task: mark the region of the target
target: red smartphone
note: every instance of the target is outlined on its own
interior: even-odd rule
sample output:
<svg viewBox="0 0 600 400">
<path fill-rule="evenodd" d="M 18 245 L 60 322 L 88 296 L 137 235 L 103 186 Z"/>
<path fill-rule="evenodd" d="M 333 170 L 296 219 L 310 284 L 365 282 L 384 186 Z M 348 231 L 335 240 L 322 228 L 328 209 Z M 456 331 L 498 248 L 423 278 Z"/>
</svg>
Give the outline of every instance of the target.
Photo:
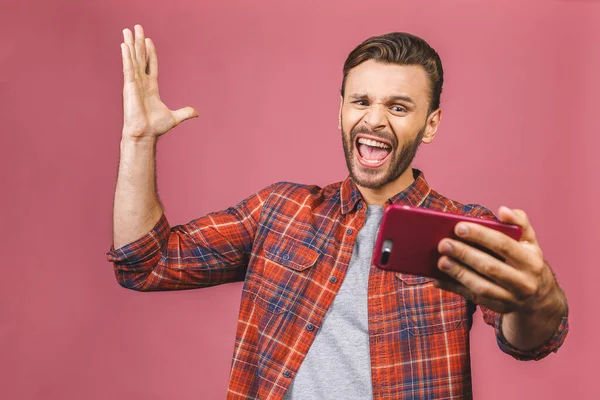
<svg viewBox="0 0 600 400">
<path fill-rule="evenodd" d="M 463 221 L 477 223 L 501 232 L 516 240 L 521 239 L 522 231 L 519 226 L 504 223 L 491 220 L 466 216 L 404 205 L 392 204 L 386 208 L 381 224 L 375 246 L 373 262 L 378 268 L 404 273 L 429 277 L 444 280 L 451 280 L 450 276 L 438 269 L 437 264 L 441 255 L 437 250 L 439 242 L 444 238 L 450 238 L 461 240 L 455 235 L 454 230 L 456 223 Z M 486 249 L 474 246 L 498 258 L 502 258 Z"/>
</svg>

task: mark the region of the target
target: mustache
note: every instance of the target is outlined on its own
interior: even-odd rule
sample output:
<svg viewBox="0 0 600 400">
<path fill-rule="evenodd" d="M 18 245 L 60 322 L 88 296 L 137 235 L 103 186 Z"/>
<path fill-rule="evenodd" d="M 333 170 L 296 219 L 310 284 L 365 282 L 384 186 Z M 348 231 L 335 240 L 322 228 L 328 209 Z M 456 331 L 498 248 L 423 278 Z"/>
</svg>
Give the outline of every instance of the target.
<svg viewBox="0 0 600 400">
<path fill-rule="evenodd" d="M 384 131 L 378 132 L 374 132 L 366 127 L 362 126 L 361 127 L 357 127 L 351 130 L 350 134 L 352 143 L 356 143 L 356 136 L 359 134 L 367 134 L 373 137 L 392 143 L 394 147 L 397 147 L 397 141 L 395 135 Z"/>
</svg>

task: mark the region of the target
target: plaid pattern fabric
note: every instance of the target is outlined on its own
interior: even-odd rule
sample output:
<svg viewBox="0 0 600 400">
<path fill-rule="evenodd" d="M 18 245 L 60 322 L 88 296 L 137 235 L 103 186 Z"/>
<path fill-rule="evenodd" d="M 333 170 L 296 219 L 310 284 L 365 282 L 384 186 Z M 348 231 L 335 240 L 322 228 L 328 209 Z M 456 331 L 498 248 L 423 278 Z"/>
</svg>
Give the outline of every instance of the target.
<svg viewBox="0 0 600 400">
<path fill-rule="evenodd" d="M 244 281 L 227 399 L 281 399 L 308 351 L 343 280 L 350 261 L 356 236 L 365 221 L 365 204 L 352 179 L 323 187 L 283 183 L 274 184 L 247 198 L 234 207 L 193 220 L 186 224 L 170 227 L 164 213 L 152 231 L 134 242 L 117 249 L 112 246 L 106 255 L 113 264 L 117 280 L 124 287 L 141 291 L 169 290 L 198 288 L 235 281 Z M 373 398 L 432 399 L 471 398 L 471 378 L 469 356 L 469 333 L 475 306 L 461 297 L 435 288 L 429 278 L 385 271 L 371 266 L 368 286 L 369 330 Z M 414 169 L 415 183 L 388 201 L 484 218 L 495 218 L 490 211 L 478 205 L 463 205 L 448 199 L 431 189 L 420 171 Z M 519 359 L 539 359 L 558 349 L 569 331 L 566 318 L 552 338 L 540 348 L 525 352 L 513 348 L 502 335 L 499 314 L 482 307 L 485 322 L 494 327 L 498 344 L 503 351 Z"/>
</svg>

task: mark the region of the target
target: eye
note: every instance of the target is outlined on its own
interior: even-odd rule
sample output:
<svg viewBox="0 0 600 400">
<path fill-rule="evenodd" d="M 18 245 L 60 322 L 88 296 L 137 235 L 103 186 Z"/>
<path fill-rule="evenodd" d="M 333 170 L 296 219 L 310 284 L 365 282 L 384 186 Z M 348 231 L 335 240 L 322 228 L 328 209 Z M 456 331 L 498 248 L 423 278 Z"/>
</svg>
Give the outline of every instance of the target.
<svg viewBox="0 0 600 400">
<path fill-rule="evenodd" d="M 405 108 L 401 106 L 396 105 L 391 107 L 394 112 L 402 113 L 407 111 L 406 110 Z"/>
<path fill-rule="evenodd" d="M 367 106 L 368 104 L 369 103 L 365 100 L 357 100 L 352 103 L 358 106 Z"/>
</svg>

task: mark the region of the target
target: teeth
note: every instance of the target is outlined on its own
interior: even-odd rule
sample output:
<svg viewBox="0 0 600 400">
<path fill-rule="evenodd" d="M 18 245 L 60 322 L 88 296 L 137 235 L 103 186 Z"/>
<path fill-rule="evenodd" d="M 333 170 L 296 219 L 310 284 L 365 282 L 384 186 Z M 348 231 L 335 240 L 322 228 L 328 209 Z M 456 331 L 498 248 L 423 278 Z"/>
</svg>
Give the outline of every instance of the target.
<svg viewBox="0 0 600 400">
<path fill-rule="evenodd" d="M 369 139 L 365 138 L 359 138 L 358 143 L 363 144 L 374 147 L 380 147 L 378 148 L 388 149 L 392 147 L 384 143 Z"/>
</svg>

